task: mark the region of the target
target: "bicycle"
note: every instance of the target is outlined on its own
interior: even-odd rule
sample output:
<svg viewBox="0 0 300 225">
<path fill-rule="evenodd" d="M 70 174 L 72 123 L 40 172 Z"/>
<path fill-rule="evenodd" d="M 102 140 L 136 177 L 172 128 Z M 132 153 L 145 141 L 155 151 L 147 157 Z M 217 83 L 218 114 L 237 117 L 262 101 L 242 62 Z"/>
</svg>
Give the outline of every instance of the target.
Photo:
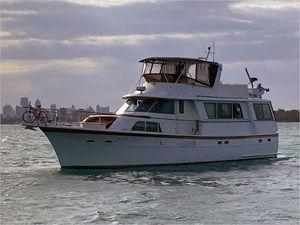
<svg viewBox="0 0 300 225">
<path fill-rule="evenodd" d="M 46 110 L 42 109 L 40 108 L 42 107 L 37 107 L 35 108 L 31 106 L 31 102 L 29 100 L 29 107 L 25 107 L 26 109 L 22 116 L 22 120 L 26 123 L 30 123 L 39 122 L 46 124 L 48 121 L 48 115 Z"/>
</svg>

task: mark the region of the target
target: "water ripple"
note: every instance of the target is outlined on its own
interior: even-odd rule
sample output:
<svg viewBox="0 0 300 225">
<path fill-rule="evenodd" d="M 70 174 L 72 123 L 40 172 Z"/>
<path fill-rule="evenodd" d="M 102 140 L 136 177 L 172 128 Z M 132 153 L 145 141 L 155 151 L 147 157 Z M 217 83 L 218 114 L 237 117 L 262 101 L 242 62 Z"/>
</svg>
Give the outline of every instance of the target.
<svg viewBox="0 0 300 225">
<path fill-rule="evenodd" d="M 279 124 L 280 134 L 280 143 L 278 158 L 230 162 L 208 163 L 186 166 L 145 167 L 121 169 L 78 170 L 71 169 L 60 170 L 56 157 L 50 144 L 44 135 L 39 131 L 25 130 L 18 126 L 3 126 L 1 145 L 1 224 L 200 224 L 297 224 L 299 220 L 299 142 L 298 127 L 294 124 Z"/>
</svg>

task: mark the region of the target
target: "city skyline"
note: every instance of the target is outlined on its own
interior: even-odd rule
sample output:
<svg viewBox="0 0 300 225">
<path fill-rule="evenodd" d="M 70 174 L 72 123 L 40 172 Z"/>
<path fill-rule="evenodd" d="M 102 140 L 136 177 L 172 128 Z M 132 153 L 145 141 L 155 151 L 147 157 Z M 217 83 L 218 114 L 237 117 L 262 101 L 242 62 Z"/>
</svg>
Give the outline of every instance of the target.
<svg viewBox="0 0 300 225">
<path fill-rule="evenodd" d="M 44 104 L 43 105 L 43 101 L 41 101 L 42 103 L 42 107 L 47 106 L 44 108 L 51 108 L 51 105 L 56 105 L 56 108 L 72 108 L 72 106 L 75 106 L 76 109 L 85 109 L 91 107 L 96 110 L 97 106 L 104 107 L 109 107 L 109 105 L 104 105 L 96 104 L 93 108 L 93 105 L 89 104 L 85 104 L 84 106 L 76 105 L 77 104 L 63 105 L 57 105 L 56 103 Z M 11 103 L 7 102 L 3 104 L 2 103 L 2 108 L 6 105 L 10 105 L 15 107 L 16 106 L 21 106 L 21 104 L 19 103 Z M 34 103 L 37 99 L 41 100 L 38 98 L 33 101 L 31 101 L 31 104 L 34 105 Z"/>
<path fill-rule="evenodd" d="M 36 101 L 40 101 L 42 104 L 41 103 L 42 108 L 49 109 L 50 111 L 62 108 L 78 110 L 84 109 L 92 112 L 101 113 L 106 113 L 110 111 L 110 107 L 109 106 L 105 106 L 98 104 L 94 107 L 90 105 L 85 107 L 77 107 L 73 104 L 69 106 L 58 106 L 54 103 L 51 103 L 51 104 L 47 106 L 42 103 L 38 97 L 36 100 L 32 101 L 27 97 L 21 97 L 19 103 L 20 104 L 4 104 L 1 108 L 1 112 L 4 116 L 8 116 L 9 113 L 11 115 L 9 116 L 14 116 L 21 117 L 24 112 L 24 107 L 28 107 L 30 101 L 32 106 L 34 106 Z M 7 110 L 7 113 L 4 112 Z"/>
<path fill-rule="evenodd" d="M 141 58 L 152 56 L 172 56 L 195 57 L 204 56 L 208 45 L 216 40 L 216 61 L 223 63 L 222 83 L 248 83 L 244 69 L 247 65 L 250 74 L 259 78 L 259 83 L 271 90 L 263 97 L 272 101 L 274 109 L 299 109 L 299 13 L 300 5 L 297 1 L 281 2 L 213 1 L 189 2 L 131 1 L 122 2 L 69 0 L 61 1 L 17 1 L 3 1 L 1 13 L 1 58 L 1 108 L 7 103 L 16 104 L 19 96 L 28 96 L 32 99 L 40 98 L 46 106 L 54 102 L 59 106 L 75 104 L 76 106 L 95 105 L 100 102 L 104 105 L 110 105 L 114 112 L 123 102 L 122 98 L 139 77 L 141 66 L 138 62 Z"/>
</svg>

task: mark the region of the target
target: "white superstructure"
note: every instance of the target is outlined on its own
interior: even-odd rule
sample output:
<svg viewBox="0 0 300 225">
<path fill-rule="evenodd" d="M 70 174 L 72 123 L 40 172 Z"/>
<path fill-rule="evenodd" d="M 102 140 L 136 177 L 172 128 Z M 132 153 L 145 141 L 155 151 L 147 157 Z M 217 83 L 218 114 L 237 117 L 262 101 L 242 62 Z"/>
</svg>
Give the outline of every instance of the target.
<svg viewBox="0 0 300 225">
<path fill-rule="evenodd" d="M 140 60 L 143 65 L 142 75 L 139 80 L 124 98 L 124 103 L 116 113 L 110 114 L 99 114 L 90 116 L 77 126 L 66 127 L 54 125 L 40 126 L 41 130 L 45 133 L 55 150 L 62 167 L 116 167 L 154 165 L 179 164 L 257 158 L 276 157 L 278 149 L 278 140 L 277 127 L 270 101 L 261 99 L 265 89 L 260 85 L 254 89 L 252 83 L 258 79 L 249 77 L 252 86 L 250 90 L 246 85 L 232 85 L 220 83 L 222 64 L 201 59 L 165 57 L 153 57 Z"/>
</svg>

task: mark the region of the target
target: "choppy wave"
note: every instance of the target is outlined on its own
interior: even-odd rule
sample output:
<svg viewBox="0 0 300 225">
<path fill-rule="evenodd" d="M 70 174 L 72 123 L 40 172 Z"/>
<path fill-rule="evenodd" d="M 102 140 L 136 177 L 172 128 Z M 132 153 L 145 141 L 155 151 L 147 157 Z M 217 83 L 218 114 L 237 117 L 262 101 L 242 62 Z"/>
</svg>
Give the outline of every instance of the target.
<svg viewBox="0 0 300 225">
<path fill-rule="evenodd" d="M 280 145 L 278 158 L 266 159 L 211 163 L 183 166 L 143 167 L 122 169 L 77 170 L 73 169 L 60 170 L 54 151 L 45 136 L 39 131 L 25 130 L 18 126 L 2 126 L 1 155 L 1 218 L 2 224 L 125 224 L 297 224 L 299 220 L 299 138 L 298 125 L 292 124 L 279 124 L 280 134 Z"/>
</svg>

